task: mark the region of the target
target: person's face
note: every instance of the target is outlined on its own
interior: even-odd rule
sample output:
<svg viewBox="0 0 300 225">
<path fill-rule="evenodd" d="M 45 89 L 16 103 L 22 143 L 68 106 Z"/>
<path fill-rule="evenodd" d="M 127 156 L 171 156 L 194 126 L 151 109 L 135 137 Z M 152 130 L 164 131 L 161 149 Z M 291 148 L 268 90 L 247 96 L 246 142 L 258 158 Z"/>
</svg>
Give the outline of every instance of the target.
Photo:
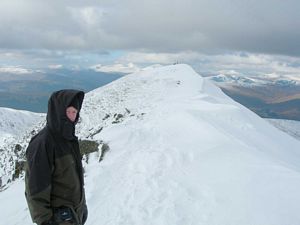
<svg viewBox="0 0 300 225">
<path fill-rule="evenodd" d="M 66 114 L 69 119 L 73 122 L 75 121 L 77 116 L 78 110 L 72 106 L 68 107 L 66 110 Z"/>
</svg>

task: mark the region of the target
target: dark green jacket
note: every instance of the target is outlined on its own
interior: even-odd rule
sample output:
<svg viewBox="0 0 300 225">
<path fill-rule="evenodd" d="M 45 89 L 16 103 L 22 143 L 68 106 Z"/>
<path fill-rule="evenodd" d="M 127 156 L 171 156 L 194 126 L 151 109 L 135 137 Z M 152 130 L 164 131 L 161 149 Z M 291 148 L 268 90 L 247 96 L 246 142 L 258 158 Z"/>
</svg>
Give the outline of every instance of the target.
<svg viewBox="0 0 300 225">
<path fill-rule="evenodd" d="M 75 90 L 61 90 L 63 91 L 54 92 L 50 98 L 48 103 L 47 124 L 45 128 L 39 132 L 36 136 L 32 138 L 26 151 L 27 164 L 25 180 L 26 186 L 25 194 L 30 212 L 33 222 L 40 224 L 51 219 L 53 215 L 53 209 L 57 207 L 66 206 L 70 207 L 76 214 L 77 219 L 80 225 L 83 219 L 83 215 L 87 209 L 85 200 L 84 185 L 83 170 L 77 137 L 75 135 L 75 126 L 79 117 L 79 112 L 75 121 L 73 124 L 66 116 L 66 109 L 75 98 L 79 104 L 79 111 L 80 111 L 84 96 L 83 92 Z"/>
</svg>

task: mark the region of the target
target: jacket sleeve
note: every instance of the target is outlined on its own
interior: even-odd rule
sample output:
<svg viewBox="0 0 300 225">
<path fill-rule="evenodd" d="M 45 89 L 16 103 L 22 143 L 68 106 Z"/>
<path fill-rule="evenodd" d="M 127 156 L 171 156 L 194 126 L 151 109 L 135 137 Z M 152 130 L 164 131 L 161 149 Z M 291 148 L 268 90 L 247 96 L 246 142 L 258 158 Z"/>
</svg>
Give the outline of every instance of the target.
<svg viewBox="0 0 300 225">
<path fill-rule="evenodd" d="M 45 221 L 49 221 L 52 217 L 52 211 L 50 203 L 51 187 L 51 181 L 53 165 L 53 157 L 51 156 L 53 153 L 53 149 L 51 150 L 43 141 L 39 141 L 37 137 L 37 141 L 36 139 L 30 142 L 26 152 L 27 164 L 26 168 L 25 183 L 26 183 L 25 194 L 29 210 L 31 215 L 32 221 L 38 224 L 41 224 Z"/>
</svg>

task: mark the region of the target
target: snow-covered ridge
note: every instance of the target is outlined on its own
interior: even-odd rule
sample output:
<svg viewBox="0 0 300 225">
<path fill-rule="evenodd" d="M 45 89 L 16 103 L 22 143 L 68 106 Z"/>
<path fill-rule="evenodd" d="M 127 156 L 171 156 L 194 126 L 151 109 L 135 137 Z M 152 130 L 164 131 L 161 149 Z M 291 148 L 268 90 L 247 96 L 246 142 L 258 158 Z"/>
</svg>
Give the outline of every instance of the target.
<svg viewBox="0 0 300 225">
<path fill-rule="evenodd" d="M 22 136 L 45 118 L 45 114 L 39 113 L 35 113 L 27 111 L 21 110 L 16 110 L 8 108 L 0 107 L 0 148 L 4 148 L 3 147 L 11 142 L 14 142 L 16 138 L 18 138 Z"/>
<path fill-rule="evenodd" d="M 89 164 L 85 164 L 86 189 L 89 217 L 86 225 L 104 224 L 123 225 L 183 225 L 187 224 L 224 225 L 289 225 L 298 224 L 300 220 L 299 208 L 300 196 L 300 142 L 277 129 L 244 107 L 230 99 L 208 80 L 204 79 L 186 64 L 149 69 L 126 76 L 110 84 L 87 93 L 77 129 L 80 138 L 98 141 L 102 140 L 109 144 L 110 150 L 99 165 L 97 153 L 90 156 Z M 5 224 L 31 224 L 25 201 L 20 202 L 20 198 L 14 198 L 12 192 L 23 196 L 23 183 L 21 182 L 0 194 L 0 210 L 7 216 L 1 220 Z M 6 205 L 8 200 L 13 203 L 11 208 Z"/>
<path fill-rule="evenodd" d="M 11 178 L 11 176 L 15 168 L 15 164 L 18 158 L 22 156 L 24 152 L 21 148 L 26 146 L 32 135 L 30 132 L 32 132 L 37 124 L 41 123 L 45 118 L 45 114 L 29 112 L 30 111 L 16 110 L 8 108 L 0 107 L 0 187 L 8 182 Z"/>
<path fill-rule="evenodd" d="M 35 113 L 31 112 L 22 110 L 16 110 L 9 108 L 0 107 L 0 135 L 3 139 L 3 137 L 8 135 L 13 136 L 18 136 L 25 132 L 26 131 L 32 126 L 37 123 L 40 118 L 45 116 L 43 115 L 45 114 Z"/>
<path fill-rule="evenodd" d="M 87 176 L 87 196 L 92 208 L 101 214 L 93 217 L 88 224 L 93 224 L 101 220 L 103 224 L 109 223 L 130 225 L 145 224 L 233 224 L 292 224 L 300 219 L 297 212 L 300 196 L 295 188 L 300 186 L 300 142 L 275 128 L 244 107 L 230 99 L 217 88 L 184 64 L 147 70 L 124 77 L 102 88 L 92 91 L 87 95 L 83 109 L 79 132 L 81 136 L 89 136 L 92 132 L 94 140 L 104 140 L 110 144 L 111 151 L 103 162 L 100 171 L 97 164 L 86 167 L 91 172 Z M 121 121 L 112 125 L 116 114 L 122 114 Z M 101 204 L 96 202 L 101 199 Z"/>
<path fill-rule="evenodd" d="M 268 121 L 276 127 L 281 130 L 300 140 L 300 121 L 289 120 L 273 119 L 267 119 L 267 121 Z"/>
<path fill-rule="evenodd" d="M 79 123 L 78 134 L 83 138 L 88 134 L 92 134 L 98 130 L 103 126 L 109 125 L 116 120 L 120 120 L 122 121 L 127 118 L 136 118 L 140 119 L 146 115 L 146 114 L 153 113 L 157 106 L 159 111 L 164 110 L 161 106 L 166 103 L 171 107 L 173 103 L 184 100 L 189 96 L 192 96 L 199 92 L 196 87 L 201 89 L 203 81 L 198 74 L 193 71 L 189 66 L 182 66 L 180 67 L 172 67 L 148 68 L 138 73 L 131 74 L 117 80 L 103 87 L 94 90 L 86 94 L 81 113 L 81 122 Z M 115 118 L 119 115 L 123 115 L 118 119 Z M 183 76 L 185 77 L 185 81 L 182 80 Z"/>
</svg>

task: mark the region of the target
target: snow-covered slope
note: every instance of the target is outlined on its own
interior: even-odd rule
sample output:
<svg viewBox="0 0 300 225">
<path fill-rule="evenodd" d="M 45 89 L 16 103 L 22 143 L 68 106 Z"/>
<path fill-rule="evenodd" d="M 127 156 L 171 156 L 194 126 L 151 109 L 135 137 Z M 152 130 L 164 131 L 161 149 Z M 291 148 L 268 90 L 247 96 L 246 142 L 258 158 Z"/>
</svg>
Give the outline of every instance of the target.
<svg viewBox="0 0 300 225">
<path fill-rule="evenodd" d="M 33 113 L 28 111 L 18 110 L 7 108 L 0 107 L 0 187 L 6 184 L 9 179 L 11 179 L 11 176 L 15 168 L 15 160 L 23 155 L 21 150 L 22 146 L 27 144 L 30 133 L 35 128 L 33 127 L 40 123 L 45 117 L 45 114 Z"/>
<path fill-rule="evenodd" d="M 281 130 L 300 140 L 300 121 L 289 120 L 277 119 L 267 119 L 267 121 L 268 121 L 276 127 Z"/>
<path fill-rule="evenodd" d="M 25 132 L 32 126 L 42 117 L 43 117 L 43 114 L 28 112 L 30 111 L 16 110 L 8 108 L 0 107 L 0 136 L 1 140 L 8 137 L 13 137 L 22 135 Z"/>
<path fill-rule="evenodd" d="M 86 225 L 172 225 L 297 225 L 300 220 L 299 208 L 300 196 L 300 142 L 274 127 L 225 95 L 216 87 L 196 73 L 187 64 L 150 69 L 126 76 L 104 87 L 95 90 L 87 94 L 83 107 L 81 120 L 77 127 L 79 138 L 106 142 L 111 148 L 99 164 L 97 152 L 90 156 L 89 161 L 85 166 L 87 201 L 89 208 L 89 218 Z M 3 224 L 31 224 L 23 195 L 23 181 L 18 181 L 10 188 L 0 194 L 0 211 L 7 215 L 2 219 Z M 13 207 L 7 207 L 6 201 L 12 202 Z"/>
</svg>

